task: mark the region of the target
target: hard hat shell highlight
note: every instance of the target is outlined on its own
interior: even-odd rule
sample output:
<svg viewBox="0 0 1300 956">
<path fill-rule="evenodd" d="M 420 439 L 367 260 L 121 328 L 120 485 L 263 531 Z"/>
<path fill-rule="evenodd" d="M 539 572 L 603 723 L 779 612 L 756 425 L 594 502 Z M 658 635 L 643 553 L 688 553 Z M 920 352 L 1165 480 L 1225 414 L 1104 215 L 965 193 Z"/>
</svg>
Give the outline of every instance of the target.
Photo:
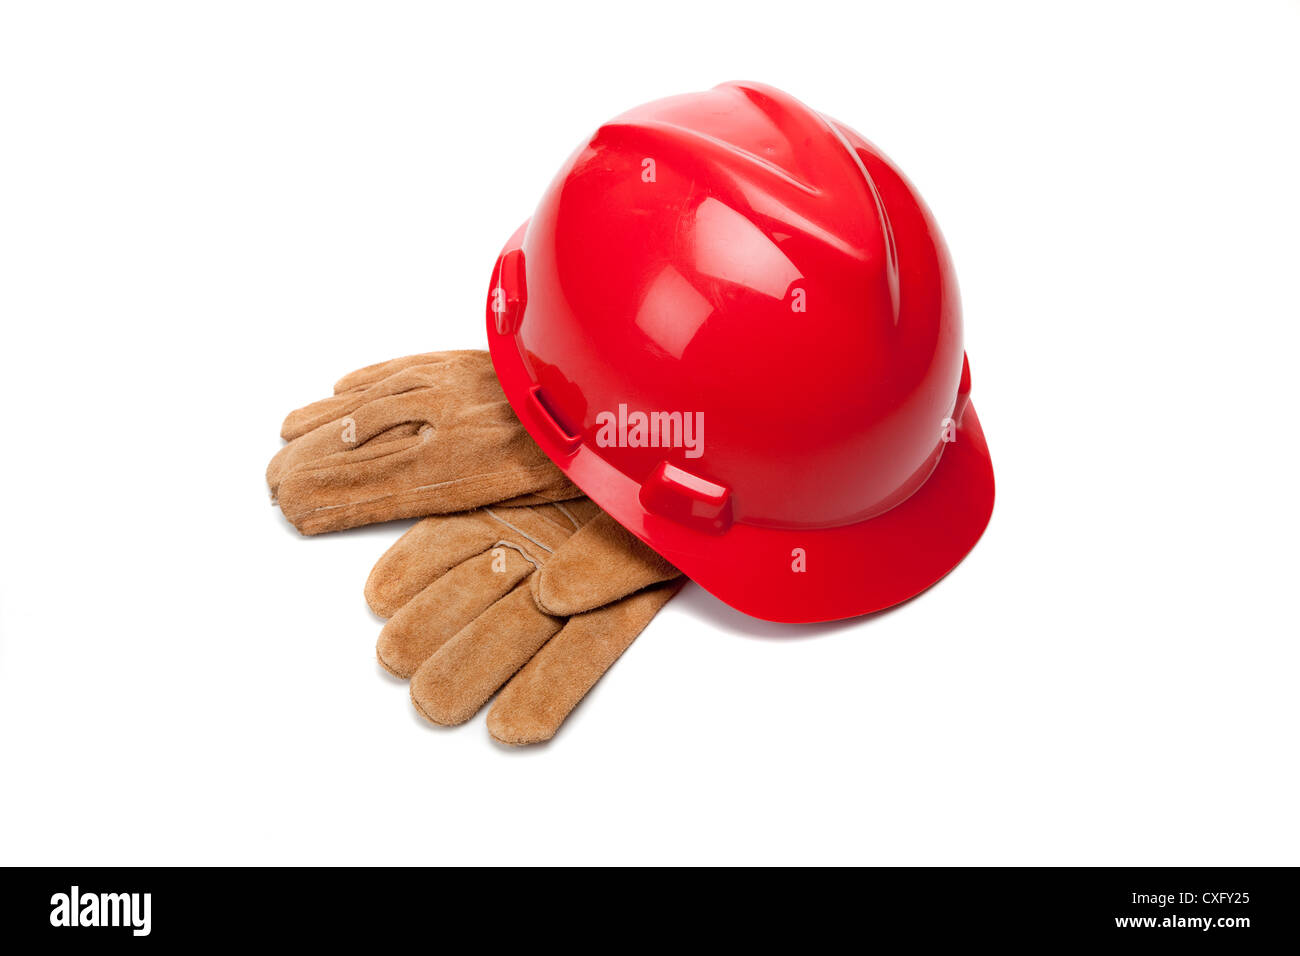
<svg viewBox="0 0 1300 956">
<path fill-rule="evenodd" d="M 747 614 L 774 621 L 808 622 L 855 616 L 902 602 L 940 579 L 975 545 L 991 514 L 995 487 L 987 447 L 971 402 L 955 276 L 939 228 L 911 185 L 882 153 L 856 133 L 769 86 L 734 83 L 641 106 L 602 126 L 562 167 L 530 220 L 506 243 L 491 277 L 487 317 L 491 355 L 502 387 L 524 426 L 569 478 L 618 521 L 716 596 Z"/>
</svg>

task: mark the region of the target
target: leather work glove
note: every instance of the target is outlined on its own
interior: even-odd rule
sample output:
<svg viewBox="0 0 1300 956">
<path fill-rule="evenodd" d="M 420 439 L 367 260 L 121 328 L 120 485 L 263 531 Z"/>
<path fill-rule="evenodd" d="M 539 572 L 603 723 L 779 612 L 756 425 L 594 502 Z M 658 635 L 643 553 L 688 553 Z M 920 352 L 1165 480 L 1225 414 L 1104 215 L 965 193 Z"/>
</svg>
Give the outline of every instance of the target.
<svg viewBox="0 0 1300 956">
<path fill-rule="evenodd" d="M 548 505 L 486 508 L 462 514 L 427 518 L 414 526 L 383 555 L 369 577 L 364 594 L 373 611 L 388 620 L 376 644 L 379 662 L 394 675 L 408 679 L 415 708 L 433 724 L 452 725 L 466 722 L 504 685 L 486 720 L 490 734 L 503 743 L 521 745 L 550 740 L 569 713 L 680 587 L 680 573 L 586 498 Z"/>
<path fill-rule="evenodd" d="M 487 351 L 468 350 L 424 353 L 373 365 L 348 374 L 335 385 L 334 395 L 288 414 L 280 433 L 288 442 L 271 461 L 266 476 L 275 502 L 300 532 L 309 535 L 391 520 L 454 512 L 502 502 L 518 504 L 569 499 L 581 494 L 533 442 L 515 416 L 499 386 Z"/>
</svg>

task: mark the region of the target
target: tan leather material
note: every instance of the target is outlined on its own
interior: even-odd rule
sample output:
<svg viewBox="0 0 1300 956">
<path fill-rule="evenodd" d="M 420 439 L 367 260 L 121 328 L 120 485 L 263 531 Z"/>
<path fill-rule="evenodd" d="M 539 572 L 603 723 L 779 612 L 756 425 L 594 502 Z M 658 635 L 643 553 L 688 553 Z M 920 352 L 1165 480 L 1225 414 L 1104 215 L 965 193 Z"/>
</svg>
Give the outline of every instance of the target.
<svg viewBox="0 0 1300 956">
<path fill-rule="evenodd" d="M 411 680 L 411 699 L 419 712 L 434 723 L 457 724 L 469 719 L 505 685 L 488 721 L 491 734 L 504 743 L 527 744 L 551 739 L 567 715 L 680 586 L 680 574 L 581 494 L 531 441 L 503 395 L 486 351 L 453 351 L 412 355 L 358 369 L 339 380 L 332 395 L 288 414 L 280 431 L 286 443 L 267 468 L 267 482 L 284 515 L 305 535 L 408 517 L 423 517 L 378 560 L 364 588 L 367 602 L 386 622 L 375 647 L 379 663 L 391 673 Z"/>
<path fill-rule="evenodd" d="M 569 616 L 586 612 L 609 603 L 615 595 L 625 595 L 648 585 L 678 577 L 680 572 L 659 555 L 632 535 L 607 514 L 602 512 L 579 530 L 562 553 L 557 554 L 532 578 L 531 585 L 534 597 L 540 609 L 551 614 Z"/>
<path fill-rule="evenodd" d="M 335 384 L 332 396 L 289 413 L 281 426 L 281 438 L 289 441 L 348 414 L 372 398 L 408 391 L 425 381 L 436 387 L 438 373 L 446 369 L 448 381 L 456 377 L 455 365 L 465 360 L 474 361 L 479 352 L 464 350 L 416 354 L 375 364 L 347 374 Z M 415 376 L 398 376 L 401 371 L 422 368 Z"/>
<path fill-rule="evenodd" d="M 533 572 L 534 566 L 515 551 L 507 549 L 503 553 L 504 572 L 494 573 L 490 566 L 500 558 L 490 553 L 481 554 L 457 566 L 422 590 L 387 621 L 377 642 L 377 656 L 382 666 L 399 678 L 410 679 L 423 663 L 457 633 L 485 612 Z"/>
<path fill-rule="evenodd" d="M 428 517 L 408 531 L 377 563 L 366 586 L 366 599 L 378 614 L 389 617 L 377 644 L 377 658 L 390 673 L 411 678 L 411 700 L 421 715 L 438 724 L 458 724 L 470 718 L 505 684 L 502 709 L 490 726 L 501 741 L 518 745 L 549 739 L 584 694 L 630 644 L 677 587 L 679 574 L 660 558 L 640 553 L 643 547 L 586 498 L 552 505 L 512 508 L 490 507 L 459 515 Z M 541 575 L 568 606 L 595 608 L 577 616 L 546 613 L 535 602 L 536 582 Z"/>
<path fill-rule="evenodd" d="M 489 711 L 487 721 L 489 732 L 498 741 L 517 746 L 543 742 L 552 738 L 572 710 L 649 623 L 667 601 L 681 588 L 681 578 L 643 590 L 621 601 L 573 617 L 540 649 L 506 685 Z"/>
<path fill-rule="evenodd" d="M 449 516 L 440 523 L 417 522 L 384 555 L 374 567 L 365 586 L 365 600 L 380 617 L 389 618 L 430 584 L 461 563 L 484 553 L 499 537 L 498 530 L 475 513 Z"/>
<path fill-rule="evenodd" d="M 526 434 L 502 393 L 486 351 L 458 351 L 411 356 L 359 370 L 341 379 L 334 395 L 290 413 L 281 428 L 288 442 L 274 457 L 267 468 L 267 482 L 285 517 L 306 535 L 397 519 L 455 512 L 502 502 L 517 504 L 572 499 L 580 494 Z"/>
<path fill-rule="evenodd" d="M 432 722 L 447 725 L 459 724 L 473 716 L 494 693 L 562 628 L 564 620 L 544 614 L 538 610 L 527 587 L 520 585 L 459 631 L 437 652 L 428 658 L 413 675 L 410 687 L 412 701 L 418 710 Z"/>
</svg>

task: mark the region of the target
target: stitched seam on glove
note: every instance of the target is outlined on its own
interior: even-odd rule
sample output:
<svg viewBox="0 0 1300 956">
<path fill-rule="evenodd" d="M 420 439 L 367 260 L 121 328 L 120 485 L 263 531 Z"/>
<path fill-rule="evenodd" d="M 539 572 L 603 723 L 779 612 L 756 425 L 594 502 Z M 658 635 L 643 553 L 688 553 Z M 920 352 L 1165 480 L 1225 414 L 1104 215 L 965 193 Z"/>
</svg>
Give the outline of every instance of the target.
<svg viewBox="0 0 1300 956">
<path fill-rule="evenodd" d="M 410 488 L 366 499 L 358 499 L 339 504 L 320 506 L 288 516 L 291 522 L 300 517 L 318 512 L 355 507 L 414 493 L 443 488 L 452 487 L 485 479 L 503 476 L 517 476 L 521 473 L 530 474 L 553 468 L 551 464 L 545 464 L 507 471 L 490 472 L 442 482 Z M 285 478 L 292 477 L 295 472 L 290 472 Z M 540 496 L 541 492 L 528 492 Z"/>
</svg>

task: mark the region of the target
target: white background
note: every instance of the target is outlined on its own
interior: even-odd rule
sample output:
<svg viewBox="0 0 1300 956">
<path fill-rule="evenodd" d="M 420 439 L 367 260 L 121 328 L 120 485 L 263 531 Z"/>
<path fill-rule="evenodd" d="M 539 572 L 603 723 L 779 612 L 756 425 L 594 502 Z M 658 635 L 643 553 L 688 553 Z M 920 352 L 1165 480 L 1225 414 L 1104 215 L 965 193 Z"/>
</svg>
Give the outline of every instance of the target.
<svg viewBox="0 0 1300 956">
<path fill-rule="evenodd" d="M 0 502 L 0 863 L 854 863 L 1251 864 L 1300 862 L 1296 552 L 1300 19 L 1297 4 L 677 4 L 590 4 L 7 4 L 0 15 Z M 692 586 L 666 609 L 547 746 L 515 751 L 491 743 L 481 717 L 454 731 L 426 725 L 372 657 L 379 626 L 360 596 L 369 567 L 405 525 L 301 539 L 269 504 L 262 476 L 285 411 L 321 396 L 348 369 L 412 351 L 482 345 L 483 303 L 491 261 L 569 152 L 602 121 L 640 102 L 743 77 L 772 83 L 862 131 L 909 173 L 944 226 L 962 284 L 975 399 L 994 455 L 999 497 L 986 537 L 951 577 L 897 611 L 828 627 L 776 626 L 744 618 Z"/>
</svg>

